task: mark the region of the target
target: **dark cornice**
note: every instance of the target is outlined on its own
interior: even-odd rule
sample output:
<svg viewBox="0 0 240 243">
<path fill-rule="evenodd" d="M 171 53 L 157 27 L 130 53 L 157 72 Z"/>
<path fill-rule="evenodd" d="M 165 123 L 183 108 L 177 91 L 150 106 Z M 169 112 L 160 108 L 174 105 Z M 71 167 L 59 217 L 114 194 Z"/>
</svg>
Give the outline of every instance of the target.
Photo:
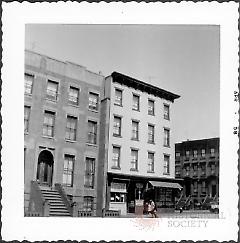
<svg viewBox="0 0 240 243">
<path fill-rule="evenodd" d="M 158 97 L 163 98 L 172 102 L 174 102 L 174 99 L 176 99 L 180 97 L 179 95 L 175 94 L 157 87 L 139 80 L 137 80 L 133 78 L 117 72 L 113 72 L 111 75 L 113 79 L 113 82 L 116 82 L 120 84 L 123 84 L 129 87 L 140 90 L 147 93 L 152 94 Z"/>
</svg>

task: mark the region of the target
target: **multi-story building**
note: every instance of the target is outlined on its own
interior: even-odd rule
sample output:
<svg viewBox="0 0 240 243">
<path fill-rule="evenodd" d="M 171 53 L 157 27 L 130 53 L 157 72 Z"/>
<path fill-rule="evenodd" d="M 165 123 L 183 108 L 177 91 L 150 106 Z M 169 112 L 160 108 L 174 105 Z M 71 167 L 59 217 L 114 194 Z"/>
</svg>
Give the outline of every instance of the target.
<svg viewBox="0 0 240 243">
<path fill-rule="evenodd" d="M 25 51 L 25 78 L 24 123 L 24 172 L 25 212 L 30 207 L 37 208 L 37 195 L 44 194 L 44 187 L 52 188 L 56 183 L 61 185 L 69 199 L 73 201 L 78 208 L 86 210 L 96 211 L 96 202 L 99 135 L 101 88 L 104 77 L 98 74 L 88 71 L 85 67 L 69 62 L 63 62 L 29 51 Z M 39 194 L 33 192 L 38 189 L 31 182 L 37 182 L 43 192 Z M 33 205 L 28 205 L 31 200 Z"/>
<path fill-rule="evenodd" d="M 175 144 L 175 172 L 176 178 L 180 178 L 184 179 L 183 190 L 183 197 L 191 197 L 194 204 L 201 204 L 208 195 L 211 198 L 215 198 L 219 196 L 219 138 L 211 138 L 209 139 L 184 141 L 180 143 Z"/>
<path fill-rule="evenodd" d="M 103 86 L 103 98 L 101 104 L 100 134 L 99 157 L 99 166 L 98 185 L 103 185 L 102 190 L 99 186 L 97 204 L 99 211 L 103 209 L 120 210 L 123 215 L 129 212 L 135 212 L 138 205 L 142 205 L 144 200 L 153 199 L 159 208 L 174 208 L 174 198 L 181 187 L 177 182 L 182 180 L 175 180 L 174 137 L 174 128 L 172 122 L 172 115 L 174 111 L 173 101 L 181 96 L 175 94 L 119 73 L 113 72 L 110 76 L 106 77 Z"/>
</svg>

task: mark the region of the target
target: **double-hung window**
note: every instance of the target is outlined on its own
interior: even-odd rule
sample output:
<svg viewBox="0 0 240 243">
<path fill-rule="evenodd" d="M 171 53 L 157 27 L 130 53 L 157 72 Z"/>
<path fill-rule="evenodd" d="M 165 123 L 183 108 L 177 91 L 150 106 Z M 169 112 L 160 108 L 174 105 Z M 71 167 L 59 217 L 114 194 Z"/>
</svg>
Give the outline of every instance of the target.
<svg viewBox="0 0 240 243">
<path fill-rule="evenodd" d="M 43 130 L 43 136 L 53 137 L 54 135 L 55 118 L 55 112 L 47 111 L 44 112 Z"/>
<path fill-rule="evenodd" d="M 164 155 L 164 169 L 163 173 L 165 174 L 169 174 L 170 172 L 170 156 L 168 155 Z"/>
<path fill-rule="evenodd" d="M 79 88 L 76 88 L 72 86 L 70 86 L 69 91 L 69 96 L 68 98 L 69 104 L 76 105 L 80 104 L 79 103 Z"/>
<path fill-rule="evenodd" d="M 120 147 L 116 146 L 113 146 L 112 162 L 112 167 L 115 168 L 120 168 Z"/>
<path fill-rule="evenodd" d="M 201 157 L 204 158 L 205 158 L 205 149 L 202 149 L 201 152 Z"/>
<path fill-rule="evenodd" d="M 149 99 L 148 102 L 148 114 L 150 115 L 154 115 L 154 101 Z"/>
<path fill-rule="evenodd" d="M 164 128 L 164 146 L 170 147 L 170 129 L 166 128 Z"/>
<path fill-rule="evenodd" d="M 210 150 L 210 157 L 215 157 L 215 150 L 216 149 L 212 148 Z"/>
<path fill-rule="evenodd" d="M 91 158 L 87 157 L 86 160 L 85 168 L 85 172 L 84 187 L 89 188 L 94 188 L 94 184 L 95 170 L 95 158 Z"/>
<path fill-rule="evenodd" d="M 29 126 L 30 114 L 30 107 L 28 106 L 24 106 L 24 131 L 26 134 L 29 130 Z"/>
<path fill-rule="evenodd" d="M 114 116 L 113 129 L 113 135 L 116 136 L 121 136 L 121 117 L 117 116 Z"/>
<path fill-rule="evenodd" d="M 77 127 L 77 118 L 72 116 L 67 116 L 66 131 L 65 137 L 67 140 L 76 141 Z"/>
<path fill-rule="evenodd" d="M 27 94 L 31 95 L 32 93 L 33 88 L 33 84 L 34 76 L 29 74 L 25 73 L 24 78 L 24 86 L 25 94 Z"/>
<path fill-rule="evenodd" d="M 95 93 L 91 92 L 89 92 L 89 109 L 93 111 L 98 111 L 99 95 Z"/>
<path fill-rule="evenodd" d="M 134 121 L 133 119 L 132 124 L 132 139 L 135 140 L 139 140 L 139 122 L 138 121 Z"/>
<path fill-rule="evenodd" d="M 93 211 L 93 203 L 94 205 L 93 197 L 89 196 L 84 196 L 83 209 L 85 211 L 90 211 L 88 212 Z"/>
<path fill-rule="evenodd" d="M 115 99 L 114 104 L 117 105 L 122 106 L 122 90 L 115 88 Z"/>
<path fill-rule="evenodd" d="M 154 143 L 154 125 L 150 125 L 149 123 L 148 128 L 148 143 Z"/>
<path fill-rule="evenodd" d="M 138 170 L 138 150 L 134 149 L 131 149 L 131 170 Z"/>
<path fill-rule="evenodd" d="M 97 144 L 97 122 L 93 121 L 90 121 L 89 119 L 88 124 L 88 132 L 87 143 L 93 144 Z"/>
<path fill-rule="evenodd" d="M 73 179 L 74 165 L 75 157 L 76 156 L 72 155 L 65 154 L 64 159 L 64 163 L 63 180 L 63 185 L 68 187 L 72 187 L 73 185 Z"/>
<path fill-rule="evenodd" d="M 148 152 L 148 172 L 154 172 L 154 153 L 150 152 Z"/>
<path fill-rule="evenodd" d="M 140 110 L 140 97 L 137 95 L 133 94 L 133 104 L 132 109 L 138 111 Z"/>
<path fill-rule="evenodd" d="M 164 119 L 169 120 L 170 120 L 170 106 L 166 104 L 164 104 Z"/>
<path fill-rule="evenodd" d="M 50 80 L 48 80 L 47 87 L 47 92 L 46 96 L 48 99 L 56 101 L 57 100 L 58 92 L 58 83 L 54 81 Z"/>
</svg>

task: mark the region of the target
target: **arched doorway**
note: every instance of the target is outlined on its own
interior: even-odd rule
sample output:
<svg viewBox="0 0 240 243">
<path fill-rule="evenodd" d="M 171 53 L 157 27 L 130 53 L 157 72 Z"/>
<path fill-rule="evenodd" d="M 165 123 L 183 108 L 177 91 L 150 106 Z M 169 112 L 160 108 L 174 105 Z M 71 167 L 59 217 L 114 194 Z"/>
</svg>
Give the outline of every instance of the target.
<svg viewBox="0 0 240 243">
<path fill-rule="evenodd" d="M 52 182 L 53 168 L 53 162 L 54 164 L 53 156 L 51 152 L 47 150 L 44 150 L 40 152 L 38 159 L 37 176 L 37 180 L 38 180 L 40 184 L 44 184 L 50 186 L 51 186 Z"/>
</svg>

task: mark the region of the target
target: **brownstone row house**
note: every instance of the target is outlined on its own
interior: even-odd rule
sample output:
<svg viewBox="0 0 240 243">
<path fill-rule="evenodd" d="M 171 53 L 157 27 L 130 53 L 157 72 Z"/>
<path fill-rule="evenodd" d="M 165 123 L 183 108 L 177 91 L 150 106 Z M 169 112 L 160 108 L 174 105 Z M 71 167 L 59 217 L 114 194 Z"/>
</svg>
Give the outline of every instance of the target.
<svg viewBox="0 0 240 243">
<path fill-rule="evenodd" d="M 179 192 L 181 179 L 175 179 L 174 142 L 174 130 L 172 123 L 173 103 L 179 96 L 170 92 L 116 72 L 105 78 L 101 75 L 90 71 L 84 67 L 70 62 L 63 62 L 31 51 L 25 50 L 25 57 L 24 134 L 24 197 L 25 215 L 38 216 L 102 216 L 103 209 L 117 211 L 123 214 L 136 211 L 137 205 L 143 205 L 144 201 L 151 198 L 155 200 L 159 208 L 174 208 L 175 197 Z"/>
</svg>

